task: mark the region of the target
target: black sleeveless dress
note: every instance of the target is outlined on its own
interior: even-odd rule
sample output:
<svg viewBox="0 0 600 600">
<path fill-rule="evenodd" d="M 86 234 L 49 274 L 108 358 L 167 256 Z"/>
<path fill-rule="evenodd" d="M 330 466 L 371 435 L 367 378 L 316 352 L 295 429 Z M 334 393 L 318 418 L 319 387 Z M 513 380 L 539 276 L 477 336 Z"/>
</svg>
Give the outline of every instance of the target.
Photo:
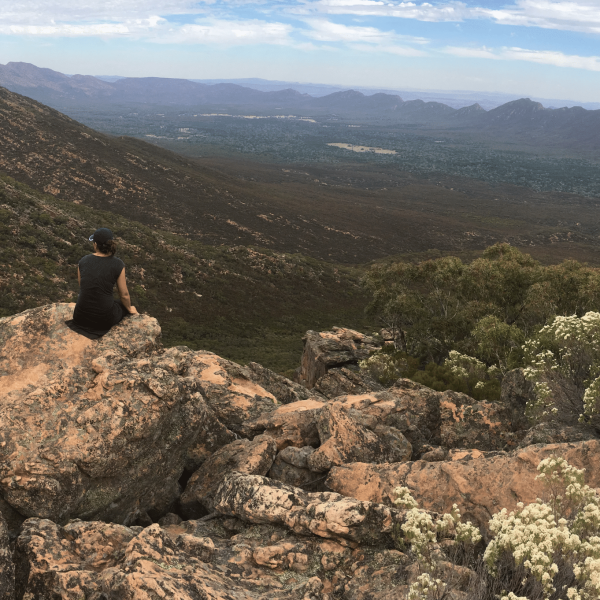
<svg viewBox="0 0 600 600">
<path fill-rule="evenodd" d="M 122 260 L 114 256 L 102 257 L 91 254 L 85 256 L 79 261 L 80 285 L 80 291 L 72 320 L 65 323 L 73 330 L 91 339 L 97 339 L 105 334 L 125 316 L 130 314 L 123 304 L 114 298 L 113 293 L 114 287 L 118 278 L 125 266 Z"/>
</svg>

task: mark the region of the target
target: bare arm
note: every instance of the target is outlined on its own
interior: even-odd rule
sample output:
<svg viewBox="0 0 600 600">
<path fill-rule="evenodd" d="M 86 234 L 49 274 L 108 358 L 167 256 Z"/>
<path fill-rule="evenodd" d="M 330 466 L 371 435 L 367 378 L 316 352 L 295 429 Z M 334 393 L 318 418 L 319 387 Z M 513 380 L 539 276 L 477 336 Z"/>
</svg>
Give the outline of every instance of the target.
<svg viewBox="0 0 600 600">
<path fill-rule="evenodd" d="M 134 314 L 138 313 L 137 309 L 131 305 L 131 301 L 126 282 L 125 268 L 123 268 L 116 282 L 117 288 L 121 301 L 125 307 L 130 313 Z"/>
</svg>

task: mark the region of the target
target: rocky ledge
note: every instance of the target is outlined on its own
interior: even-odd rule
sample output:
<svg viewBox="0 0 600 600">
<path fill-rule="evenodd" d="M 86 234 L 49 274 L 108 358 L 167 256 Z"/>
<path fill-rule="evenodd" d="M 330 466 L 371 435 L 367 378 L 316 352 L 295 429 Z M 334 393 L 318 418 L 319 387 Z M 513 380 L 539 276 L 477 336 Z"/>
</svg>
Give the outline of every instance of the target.
<svg viewBox="0 0 600 600">
<path fill-rule="evenodd" d="M 587 472 L 589 485 L 600 487 L 600 443 L 595 431 L 579 428 L 529 428 L 522 419 L 517 373 L 501 403 L 477 402 L 461 393 L 434 391 L 404 379 L 386 390 L 357 371 L 356 362 L 377 345 L 372 339 L 347 329 L 307 334 L 300 378 L 308 387 L 292 382 L 254 363 L 243 367 L 209 352 L 161 347 L 159 323 L 146 315 L 130 316 L 99 341 L 91 341 L 72 332 L 63 323 L 72 316 L 73 305 L 55 303 L 0 320 L 0 574 L 0 598 L 216 599 L 387 600 L 402 598 L 418 574 L 409 557 L 394 541 L 407 513 L 393 507 L 395 487 L 407 486 L 422 507 L 432 514 L 448 512 L 454 504 L 487 535 L 487 520 L 499 509 L 534 500 L 541 492 L 535 478 L 537 464 L 548 455 L 560 455 Z M 453 598 L 464 599 L 472 573 L 464 566 L 445 561 L 445 576 L 454 581 Z M 545 444 L 527 445 L 542 438 Z"/>
</svg>

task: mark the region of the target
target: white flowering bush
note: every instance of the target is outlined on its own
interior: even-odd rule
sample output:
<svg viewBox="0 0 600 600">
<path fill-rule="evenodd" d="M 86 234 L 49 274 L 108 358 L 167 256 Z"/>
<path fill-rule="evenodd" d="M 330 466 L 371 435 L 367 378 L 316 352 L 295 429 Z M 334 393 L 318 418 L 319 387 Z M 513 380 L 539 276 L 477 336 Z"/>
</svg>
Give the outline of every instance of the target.
<svg viewBox="0 0 600 600">
<path fill-rule="evenodd" d="M 553 416 L 567 420 L 578 417 L 580 421 L 586 422 L 600 414 L 600 313 L 589 312 L 579 318 L 575 315 L 566 317 L 562 316 L 556 317 L 552 323 L 542 328 L 537 336 L 527 341 L 523 347 L 526 367 L 525 376 L 533 382 L 536 394 L 535 400 L 528 403 L 527 411 L 530 416 L 547 417 Z"/>
<path fill-rule="evenodd" d="M 396 536 L 402 536 L 402 545 L 409 545 L 409 552 L 416 559 L 420 574 L 410 587 L 407 596 L 408 600 L 439 600 L 444 597 L 447 586 L 439 577 L 439 563 L 447 558 L 439 548 L 438 537 L 453 537 L 456 543 L 461 543 L 467 546 L 473 546 L 481 540 L 481 534 L 470 522 L 462 523 L 460 512 L 455 503 L 450 513 L 446 513 L 439 518 L 434 520 L 430 513 L 418 508 L 418 504 L 407 487 L 398 487 L 393 491 L 396 497 L 394 503 L 396 507 L 407 510 L 405 520 Z"/>
<path fill-rule="evenodd" d="M 487 366 L 476 358 L 457 352 L 459 351 L 451 350 L 445 362 L 445 365 L 450 368 L 455 375 L 464 379 L 475 378 L 479 380 L 485 379 L 488 371 Z"/>
<path fill-rule="evenodd" d="M 366 371 L 377 381 L 383 384 L 391 383 L 395 381 L 401 376 L 401 372 L 396 361 L 392 355 L 382 352 L 376 352 L 367 358 L 359 362 L 360 369 Z"/>
<path fill-rule="evenodd" d="M 516 567 L 523 567 L 525 575 L 518 589 L 502 595 L 501 600 L 529 600 L 533 598 L 573 600 L 598 600 L 600 593 L 600 500 L 598 493 L 583 482 L 584 471 L 574 468 L 561 458 L 551 457 L 542 461 L 538 467 L 538 478 L 545 483 L 549 496 L 546 502 L 539 500 L 526 506 L 519 502 L 516 511 L 509 512 L 505 509 L 493 516 L 489 524 L 494 537 L 485 551 L 484 560 L 492 577 L 497 577 L 500 563 L 507 555 L 511 557 Z M 556 588 L 557 575 L 570 582 L 560 589 Z M 525 592 L 527 596 L 517 596 L 515 592 Z"/>
</svg>

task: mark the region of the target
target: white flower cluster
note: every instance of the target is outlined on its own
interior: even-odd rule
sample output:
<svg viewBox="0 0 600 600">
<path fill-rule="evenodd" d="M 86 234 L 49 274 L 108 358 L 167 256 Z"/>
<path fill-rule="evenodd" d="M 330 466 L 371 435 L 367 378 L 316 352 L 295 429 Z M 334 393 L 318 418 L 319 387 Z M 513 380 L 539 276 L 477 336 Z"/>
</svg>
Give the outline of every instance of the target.
<svg viewBox="0 0 600 600">
<path fill-rule="evenodd" d="M 474 376 L 480 380 L 485 378 L 488 372 L 486 365 L 484 363 L 473 357 L 459 353 L 458 351 L 452 350 L 449 355 L 444 364 L 457 376 L 464 379 Z"/>
<path fill-rule="evenodd" d="M 417 508 L 418 504 L 411 494 L 409 489 L 405 487 L 397 487 L 392 491 L 396 497 L 393 502 L 398 508 L 403 509 L 408 509 Z"/>
<path fill-rule="evenodd" d="M 406 595 L 407 600 L 428 600 L 442 595 L 446 586 L 440 579 L 435 579 L 428 573 L 422 573 L 410 587 L 407 596 Z"/>
<path fill-rule="evenodd" d="M 500 557 L 508 551 L 518 565 L 523 565 L 542 586 L 545 598 L 549 598 L 555 591 L 554 580 L 560 568 L 554 560 L 558 555 L 564 560 L 571 560 L 578 585 L 566 591 L 568 600 L 598 600 L 600 595 L 600 498 L 596 491 L 583 483 L 584 470 L 576 469 L 561 457 L 549 457 L 538 464 L 538 478 L 545 483 L 550 492 L 549 504 L 540 501 L 524 506 L 522 502 L 517 505 L 517 510 L 510 513 L 505 509 L 495 515 L 489 523 L 490 529 L 495 535 L 485 552 L 484 558 L 491 574 L 495 574 Z M 510 594 L 501 600 L 528 600 Z"/>
<path fill-rule="evenodd" d="M 461 523 L 460 518 L 460 511 L 455 503 L 452 507 L 452 512 L 444 514 L 435 522 L 429 513 L 419 508 L 416 500 L 412 497 L 408 488 L 398 486 L 394 491 L 397 497 L 393 504 L 400 507 L 408 509 L 405 516 L 405 521 L 401 527 L 405 541 L 410 543 L 410 549 L 421 567 L 427 572 L 432 572 L 435 568 L 438 558 L 443 555 L 436 551 L 436 545 L 438 534 L 453 535 L 456 542 L 463 542 L 467 544 L 476 544 L 482 539 L 478 529 L 469 522 Z"/>
<path fill-rule="evenodd" d="M 577 387 L 581 385 L 585 391 L 582 399 L 583 409 L 580 419 L 600 413 L 600 313 L 590 311 L 580 318 L 575 315 L 555 317 L 554 321 L 541 329 L 536 337 L 527 341 L 523 347 L 525 359 L 529 366 L 525 369 L 525 376 L 534 383 L 537 399 L 527 405 L 527 410 L 530 415 L 538 413 L 545 415 L 558 412 L 553 403 L 553 387 L 560 384 L 560 380 L 567 380 Z"/>
<path fill-rule="evenodd" d="M 359 362 L 360 369 L 366 371 L 375 379 L 381 382 L 390 382 L 400 377 L 401 375 L 396 363 L 392 356 L 383 352 L 376 352 L 367 358 Z"/>
</svg>

